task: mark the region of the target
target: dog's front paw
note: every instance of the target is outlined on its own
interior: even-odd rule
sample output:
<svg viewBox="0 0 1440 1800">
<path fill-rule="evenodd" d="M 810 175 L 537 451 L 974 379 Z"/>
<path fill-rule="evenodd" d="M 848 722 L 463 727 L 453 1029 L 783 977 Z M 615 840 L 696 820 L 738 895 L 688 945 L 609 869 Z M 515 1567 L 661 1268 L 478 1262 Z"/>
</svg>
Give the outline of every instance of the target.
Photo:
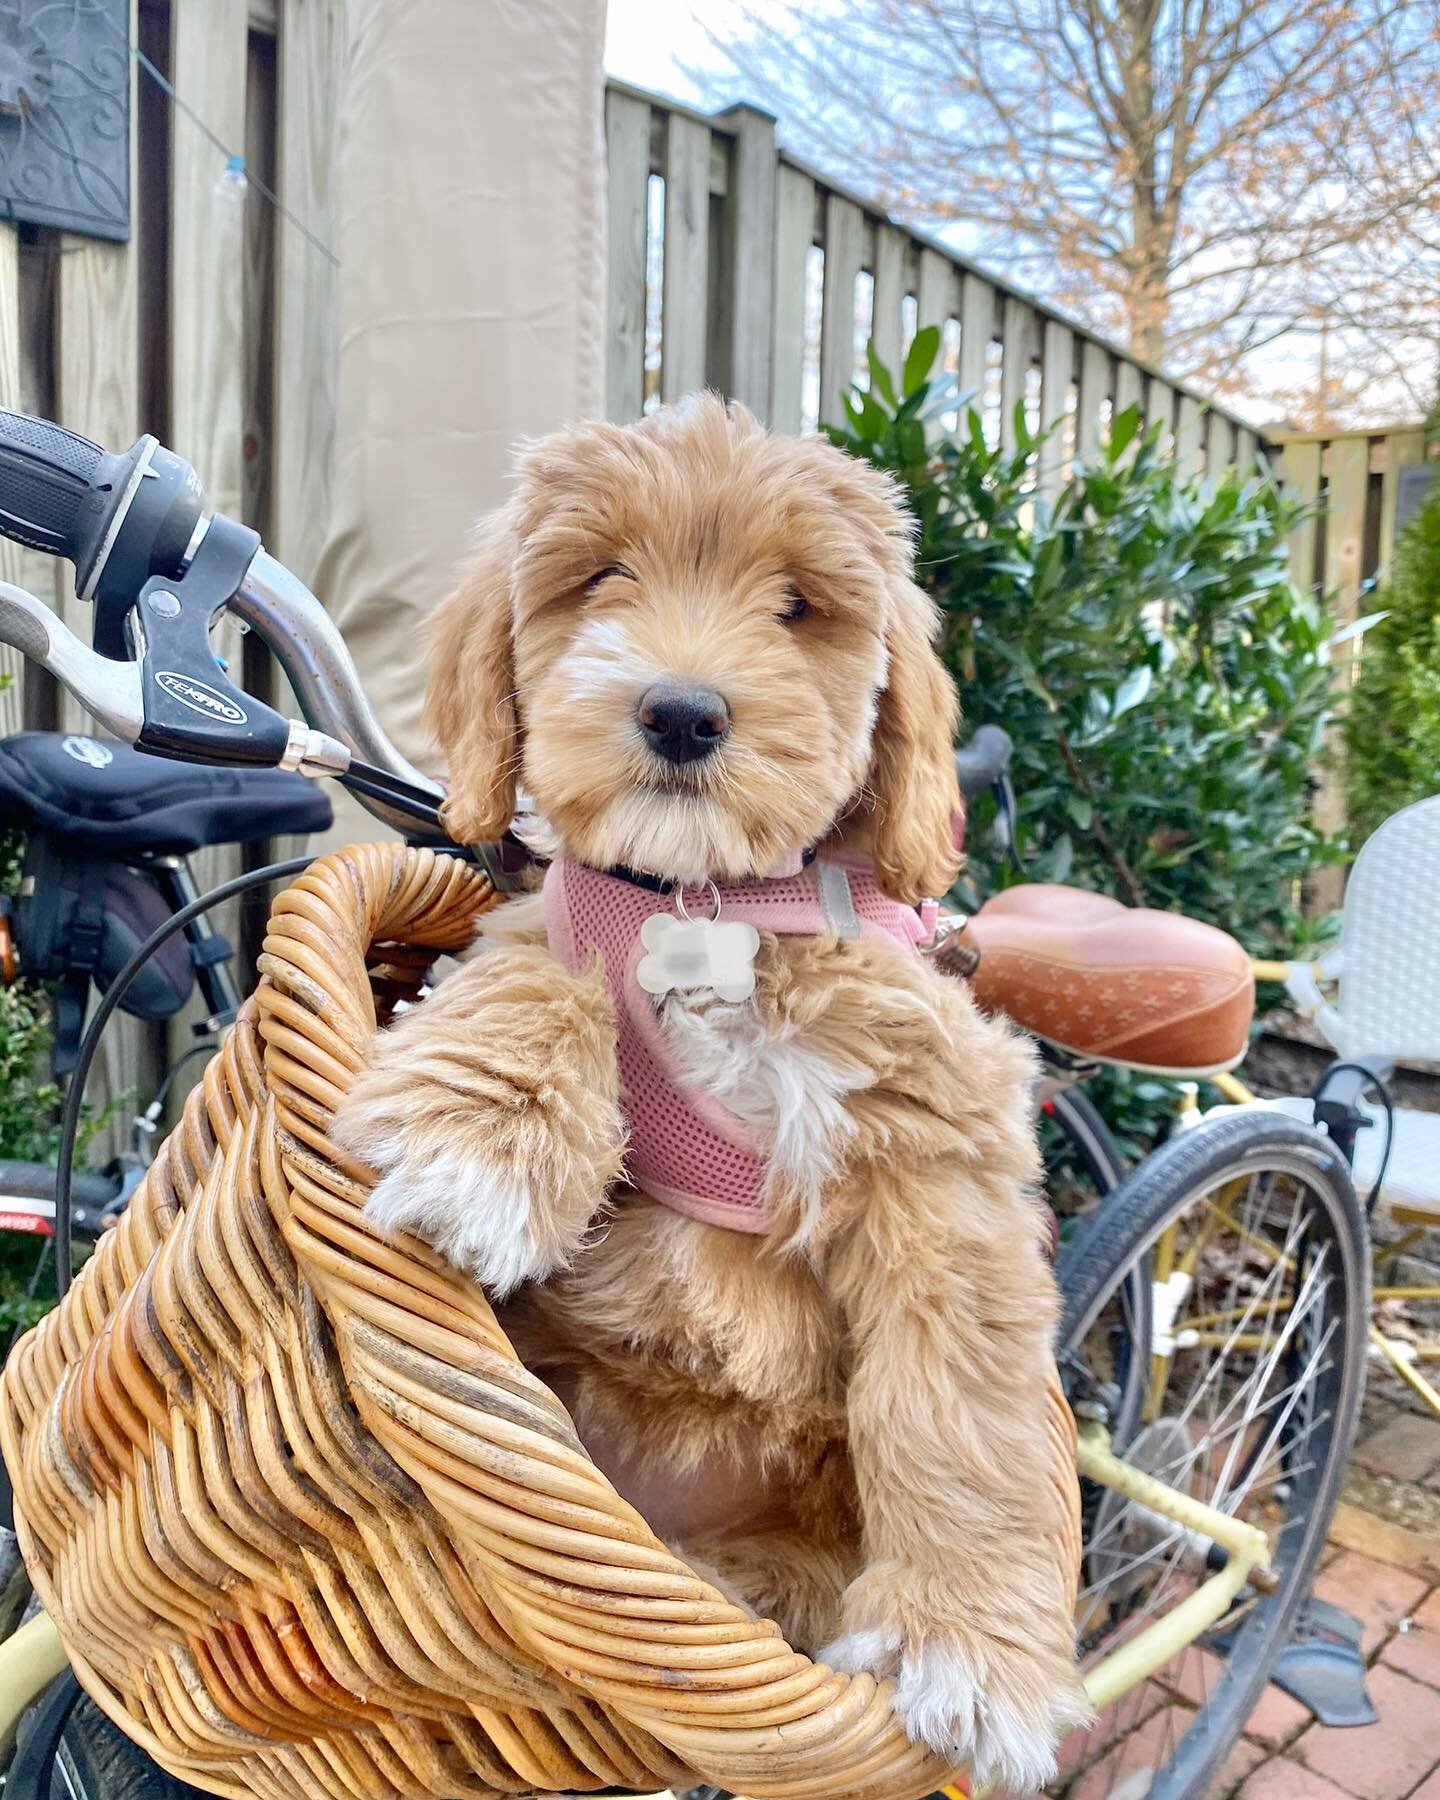
<svg viewBox="0 0 1440 1800">
<path fill-rule="evenodd" d="M 1037 1793 L 1056 1777 L 1058 1740 L 1072 1727 L 1086 1723 L 1091 1715 L 1073 1668 L 1056 1669 L 1014 1645 L 948 1631 L 911 1638 L 885 1626 L 853 1631 L 834 1642 L 818 1659 L 833 1669 L 851 1672 L 863 1670 L 895 1680 L 894 1710 L 911 1739 L 932 1749 L 953 1766 L 965 1766 L 978 1785 L 996 1784 L 1019 1794 Z"/>
<path fill-rule="evenodd" d="M 411 1233 L 433 1246 L 444 1258 L 497 1297 L 503 1297 L 524 1281 L 541 1279 L 553 1272 L 560 1259 L 553 1248 L 546 1252 L 534 1227 L 534 1199 L 524 1182 L 487 1163 L 446 1154 L 405 1153 L 385 1155 L 383 1147 L 370 1146 L 368 1160 L 385 1171 L 365 1206 L 365 1219 L 381 1234 Z"/>
</svg>

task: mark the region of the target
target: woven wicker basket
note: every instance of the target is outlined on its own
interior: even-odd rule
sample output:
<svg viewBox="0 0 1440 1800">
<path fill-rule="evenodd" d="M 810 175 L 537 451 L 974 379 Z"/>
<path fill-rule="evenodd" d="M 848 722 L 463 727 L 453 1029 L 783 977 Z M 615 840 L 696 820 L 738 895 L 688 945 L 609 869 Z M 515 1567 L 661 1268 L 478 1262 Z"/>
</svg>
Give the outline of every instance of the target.
<svg viewBox="0 0 1440 1800">
<path fill-rule="evenodd" d="M 362 1221 L 367 1174 L 328 1140 L 327 1127 L 380 1019 L 418 990 L 435 956 L 466 943 L 493 896 L 485 879 L 453 859 L 382 844 L 322 858 L 275 902 L 261 962 L 261 981 L 116 1231 L 108 1235 L 62 1306 L 24 1339 L 5 1369 L 0 1424 L 26 1562 L 86 1689 L 164 1767 L 214 1793 L 340 1800 L 712 1784 L 778 1800 L 908 1800 L 940 1786 L 947 1772 L 903 1737 L 875 1680 L 837 1675 L 789 1649 L 774 1624 L 750 1618 L 676 1560 L 588 1460 L 560 1403 L 518 1363 L 482 1294 L 417 1242 L 384 1243 Z M 1058 1395 L 1054 1416 L 1055 1479 L 1074 1494 L 1072 1426 Z"/>
</svg>

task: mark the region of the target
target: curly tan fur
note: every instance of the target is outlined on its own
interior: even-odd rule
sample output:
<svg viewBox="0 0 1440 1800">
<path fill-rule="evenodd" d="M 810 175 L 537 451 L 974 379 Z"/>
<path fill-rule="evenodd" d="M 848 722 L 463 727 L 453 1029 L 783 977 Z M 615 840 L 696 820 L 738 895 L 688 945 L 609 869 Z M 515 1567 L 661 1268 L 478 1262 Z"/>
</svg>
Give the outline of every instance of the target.
<svg viewBox="0 0 1440 1800">
<path fill-rule="evenodd" d="M 520 1354 L 565 1400 L 594 1459 L 660 1530 L 804 1647 L 896 1677 L 898 1711 L 913 1734 L 1017 1789 L 1047 1780 L 1059 1731 L 1082 1716 L 1044 1423 L 1056 1305 L 1027 1092 L 1036 1076 L 1028 1048 L 1005 1025 L 979 1016 L 965 990 L 885 940 L 764 936 L 748 1026 L 843 1112 L 826 1145 L 818 1202 L 794 1176 L 773 1175 L 768 1196 L 780 1226 L 770 1239 L 730 1233 L 664 1210 L 617 1178 L 623 1133 L 606 990 L 594 970 L 573 975 L 548 958 L 537 899 L 490 914 L 475 958 L 388 1033 L 340 1118 L 345 1139 L 385 1174 L 372 1206 L 387 1226 L 417 1230 L 497 1290 L 516 1289 L 503 1316 Z M 781 441 L 709 397 L 631 427 L 585 426 L 527 451 L 513 502 L 485 531 L 474 569 L 436 618 L 430 709 L 453 770 L 447 822 L 463 838 L 493 837 L 508 822 L 518 779 L 570 855 L 686 880 L 756 876 L 786 853 L 819 842 L 867 849 L 888 892 L 908 901 L 947 889 L 955 873 L 954 691 L 931 647 L 934 611 L 910 581 L 908 524 L 887 480 L 817 440 Z M 634 725 L 638 694 L 657 676 L 701 681 L 726 696 L 734 729 L 719 754 L 686 775 L 658 768 Z M 686 1005 L 684 1024 L 724 1058 L 736 1009 L 704 997 Z M 803 619 L 783 617 L 796 592 L 809 603 Z"/>
</svg>

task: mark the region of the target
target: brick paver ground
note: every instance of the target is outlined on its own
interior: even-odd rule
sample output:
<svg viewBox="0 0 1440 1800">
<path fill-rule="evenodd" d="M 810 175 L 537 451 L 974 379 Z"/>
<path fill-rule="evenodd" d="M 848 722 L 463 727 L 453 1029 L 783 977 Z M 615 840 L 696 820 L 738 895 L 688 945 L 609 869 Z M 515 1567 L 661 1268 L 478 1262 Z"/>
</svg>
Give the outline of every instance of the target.
<svg viewBox="0 0 1440 1800">
<path fill-rule="evenodd" d="M 1213 1789 L 1212 1800 L 1440 1800 L 1440 1536 L 1431 1529 L 1440 1488 L 1440 1421 L 1376 1383 L 1367 1404 L 1351 1501 L 1378 1493 L 1399 1501 L 1407 1529 L 1376 1521 L 1371 1532 L 1352 1503 L 1343 1546 L 1330 1549 L 1315 1591 L 1361 1619 L 1369 1691 L 1381 1717 L 1375 1726 L 1340 1731 L 1319 1726 L 1304 1707 L 1276 1689 L 1267 1689 Z M 1192 1651 L 1134 1696 L 1089 1734 L 1074 1734 L 1066 1747 L 1060 1792 L 1069 1800 L 1126 1800 L 1148 1784 L 1136 1776 L 1183 1727 L 1215 1678 L 1217 1659 Z"/>
</svg>

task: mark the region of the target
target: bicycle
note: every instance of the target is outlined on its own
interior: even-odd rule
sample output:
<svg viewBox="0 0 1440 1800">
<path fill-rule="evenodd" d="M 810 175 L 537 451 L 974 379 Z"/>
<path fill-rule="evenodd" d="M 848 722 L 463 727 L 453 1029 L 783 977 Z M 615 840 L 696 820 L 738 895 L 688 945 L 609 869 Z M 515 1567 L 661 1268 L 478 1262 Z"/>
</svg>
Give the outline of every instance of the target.
<svg viewBox="0 0 1440 1800">
<path fill-rule="evenodd" d="M 333 815 L 325 794 L 298 776 L 262 769 L 223 770 L 158 760 L 119 742 L 105 742 L 77 733 L 28 731 L 0 740 L 0 828 L 23 833 L 25 842 L 18 895 L 0 905 L 0 980 L 23 978 L 50 988 L 53 1075 L 62 1082 L 75 1066 L 83 1022 L 92 994 L 103 992 L 139 942 L 198 897 L 191 857 L 209 846 L 246 844 L 271 833 L 305 834 L 327 828 Z M 150 963 L 123 1002 L 127 1014 L 151 1022 L 175 1018 L 198 989 L 203 1015 L 193 1027 L 194 1044 L 176 1055 L 131 1121 L 129 1146 L 105 1168 L 80 1170 L 74 1174 L 70 1232 L 76 1248 L 92 1247 L 124 1205 L 148 1165 L 158 1124 L 176 1080 L 194 1059 L 212 1054 L 240 1004 L 231 946 L 202 912 Z M 53 1241 L 55 1172 L 45 1164 L 0 1158 L 0 1232 L 33 1236 L 41 1247 L 30 1289 L 37 1290 Z"/>
<path fill-rule="evenodd" d="M 1324 1136 L 1297 1123 L 1246 1117 L 1187 1132 L 1126 1175 L 1059 1253 L 1065 1316 L 1059 1360 L 1079 1435 L 1085 1542 L 1079 1617 L 1091 1696 L 1102 1708 L 1146 1690 L 1151 1678 L 1198 1644 L 1224 1654 L 1223 1672 L 1201 1707 L 1162 1740 L 1138 1788 L 1160 1800 L 1201 1800 L 1268 1671 L 1308 1585 L 1356 1423 L 1364 1356 L 1366 1240 L 1345 1164 Z M 379 816 L 430 842 L 440 842 L 439 789 L 400 757 L 379 731 L 341 637 L 310 592 L 263 550 L 256 534 L 204 508 L 194 471 L 148 437 L 116 457 L 45 422 L 0 415 L 0 531 L 76 563 L 79 592 L 95 604 L 95 650 L 88 650 L 25 590 L 0 584 L 0 636 L 54 674 L 117 738 L 173 760 L 283 769 L 343 781 Z M 0 1644 L 0 1738 L 28 1722 L 7 1781 L 11 1799 L 49 1791 L 57 1758 L 83 1792 L 173 1795 L 178 1783 L 124 1737 L 96 1776 L 94 1709 L 82 1702 L 56 1628 L 39 1614 Z M 1169 1234 L 1192 1293 L 1216 1284 L 1244 1320 L 1264 1317 L 1266 1330 L 1234 1333 L 1218 1354 L 1173 1359 L 1155 1403 L 1156 1255 Z M 275 868 L 250 873 L 176 912 L 125 963 L 86 1030 L 66 1104 L 55 1203 L 58 1283 L 68 1278 L 69 1173 L 84 1078 L 105 1023 L 150 955 L 204 905 L 274 876 Z M 234 686 L 209 654 L 209 627 L 224 608 L 247 623 L 276 655 L 307 716 L 290 721 Z M 513 843 L 474 849 L 499 886 L 511 885 L 520 851 Z"/>
</svg>

